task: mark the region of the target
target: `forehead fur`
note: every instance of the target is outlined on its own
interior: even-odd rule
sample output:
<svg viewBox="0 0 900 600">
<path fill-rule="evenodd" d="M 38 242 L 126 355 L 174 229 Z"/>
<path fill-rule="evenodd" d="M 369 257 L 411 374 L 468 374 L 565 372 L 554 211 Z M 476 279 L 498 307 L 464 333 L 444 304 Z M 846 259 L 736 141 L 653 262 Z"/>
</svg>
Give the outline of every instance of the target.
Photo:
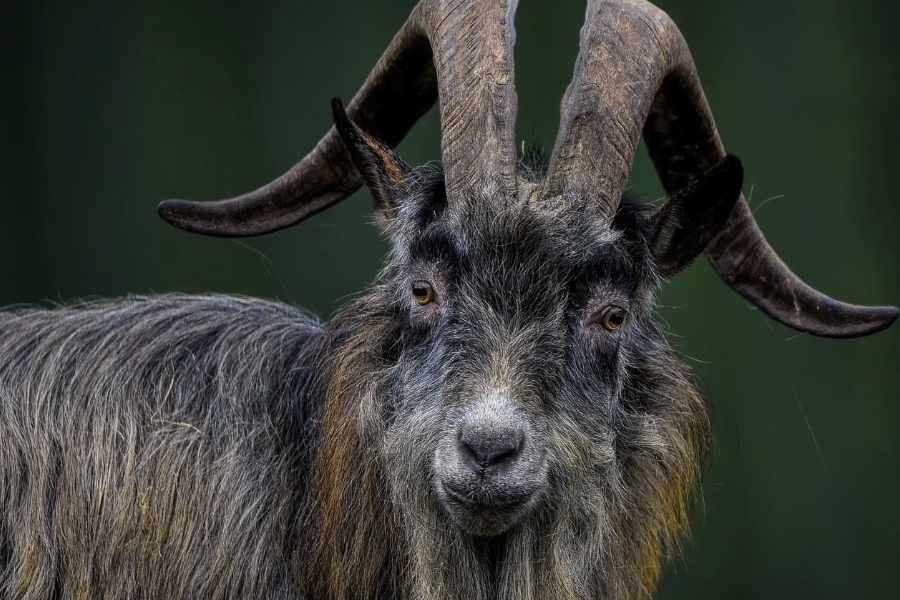
<svg viewBox="0 0 900 600">
<path fill-rule="evenodd" d="M 602 213 L 598 205 L 586 198 L 576 198 L 551 204 L 505 197 L 499 194 L 494 186 L 484 185 L 448 202 L 438 173 L 432 171 L 417 175 L 417 182 L 427 184 L 404 200 L 403 219 L 393 234 L 399 258 L 408 262 L 433 262 L 455 266 L 476 260 L 478 269 L 502 271 L 504 278 L 543 277 L 551 279 L 574 276 L 588 269 L 604 264 L 632 275 L 646 275 L 652 269 L 646 237 L 648 208 L 626 198 L 612 222 Z"/>
</svg>

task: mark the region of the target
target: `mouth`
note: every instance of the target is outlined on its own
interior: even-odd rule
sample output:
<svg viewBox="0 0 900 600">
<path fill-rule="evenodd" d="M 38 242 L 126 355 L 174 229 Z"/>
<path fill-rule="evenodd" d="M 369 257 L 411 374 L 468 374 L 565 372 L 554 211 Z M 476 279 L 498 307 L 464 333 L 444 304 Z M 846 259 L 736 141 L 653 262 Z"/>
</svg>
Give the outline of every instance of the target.
<svg viewBox="0 0 900 600">
<path fill-rule="evenodd" d="M 474 494 L 457 489 L 443 482 L 440 487 L 442 503 L 454 521 L 463 529 L 471 534 L 481 536 L 494 536 L 505 532 L 521 519 L 531 506 L 534 493 L 493 493 L 484 490 Z"/>
<path fill-rule="evenodd" d="M 514 495 L 505 494 L 501 496 L 491 497 L 491 493 L 483 493 L 476 496 L 466 494 L 453 488 L 445 482 L 442 486 L 448 500 L 467 507 L 476 509 L 480 507 L 492 509 L 510 509 L 525 503 L 530 498 L 531 494 L 529 493 Z"/>
</svg>

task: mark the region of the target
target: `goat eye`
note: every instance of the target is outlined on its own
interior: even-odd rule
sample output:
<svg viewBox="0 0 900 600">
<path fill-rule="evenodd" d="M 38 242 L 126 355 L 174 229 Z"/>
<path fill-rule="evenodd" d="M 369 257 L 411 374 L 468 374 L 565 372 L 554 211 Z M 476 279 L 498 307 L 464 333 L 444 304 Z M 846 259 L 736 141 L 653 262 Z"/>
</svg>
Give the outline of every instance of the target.
<svg viewBox="0 0 900 600">
<path fill-rule="evenodd" d="M 434 290 L 432 286 L 429 282 L 421 280 L 412 282 L 411 289 L 414 300 L 420 305 L 425 305 L 434 301 Z"/>
<path fill-rule="evenodd" d="M 626 317 L 626 311 L 618 306 L 611 305 L 604 308 L 600 311 L 596 320 L 608 331 L 617 331 L 622 325 Z"/>
</svg>

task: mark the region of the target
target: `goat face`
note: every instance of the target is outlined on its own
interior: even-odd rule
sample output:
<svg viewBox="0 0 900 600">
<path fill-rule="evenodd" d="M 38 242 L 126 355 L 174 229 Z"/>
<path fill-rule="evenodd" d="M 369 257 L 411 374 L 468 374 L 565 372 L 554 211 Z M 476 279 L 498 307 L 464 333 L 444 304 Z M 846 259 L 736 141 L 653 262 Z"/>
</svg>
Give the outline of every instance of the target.
<svg viewBox="0 0 900 600">
<path fill-rule="evenodd" d="M 454 211 L 438 210 L 424 227 L 412 223 L 390 280 L 403 325 L 397 372 L 398 386 L 384 440 L 402 491 L 423 481 L 423 496 L 439 504 L 459 527 L 475 535 L 493 535 L 506 531 L 532 511 L 553 503 L 568 481 L 584 481 L 583 473 L 589 473 L 594 487 L 606 485 L 612 472 L 615 402 L 628 356 L 647 316 L 655 276 L 632 231 L 615 231 L 589 210 L 554 213 L 527 204 L 486 198 L 474 198 Z"/>
<path fill-rule="evenodd" d="M 577 197 L 555 206 L 507 197 L 490 184 L 448 204 L 442 174 L 434 169 L 412 169 L 383 145 L 357 128 L 336 104 L 335 115 L 339 132 L 371 189 L 380 221 L 393 240 L 393 252 L 379 289 L 399 325 L 387 392 L 380 396 L 375 410 L 361 410 L 362 428 L 378 432 L 395 506 L 431 511 L 437 523 L 444 514 L 464 532 L 484 537 L 502 534 L 533 515 L 546 527 L 563 511 L 590 515 L 592 529 L 610 520 L 602 513 L 629 500 L 620 494 L 631 454 L 683 461 L 677 479 L 689 483 L 705 442 L 706 420 L 681 368 L 674 368 L 652 314 L 653 295 L 660 274 L 669 274 L 691 261 L 726 220 L 740 193 L 742 174 L 738 160 L 729 157 L 687 192 L 655 212 L 627 202 L 610 221 L 591 199 Z M 523 174 L 521 196 L 540 183 Z"/>
<path fill-rule="evenodd" d="M 552 488 L 571 478 L 576 469 L 608 474 L 612 455 L 614 398 L 631 332 L 645 315 L 653 280 L 645 256 L 635 255 L 638 246 L 586 210 L 553 214 L 524 203 L 494 202 L 492 198 L 474 198 L 456 211 L 441 211 L 417 234 L 410 234 L 392 282 L 404 324 L 398 368 L 399 392 L 386 441 L 399 471 L 424 479 L 436 499 L 461 528 L 478 535 L 499 534 L 555 495 Z"/>
</svg>

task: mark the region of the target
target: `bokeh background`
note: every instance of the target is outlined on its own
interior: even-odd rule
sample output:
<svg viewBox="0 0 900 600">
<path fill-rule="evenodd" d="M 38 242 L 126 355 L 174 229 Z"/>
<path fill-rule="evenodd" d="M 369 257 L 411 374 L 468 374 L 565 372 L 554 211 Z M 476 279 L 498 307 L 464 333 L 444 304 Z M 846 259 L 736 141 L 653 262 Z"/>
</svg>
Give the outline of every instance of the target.
<svg viewBox="0 0 900 600">
<path fill-rule="evenodd" d="M 371 222 L 370 198 L 365 191 L 296 228 L 256 239 L 232 241 L 191 236 L 165 225 L 154 212 L 163 198 L 214 199 L 236 195 L 268 182 L 301 158 L 330 126 L 329 98 L 337 94 L 349 101 L 413 6 L 413 0 L 270 1 L 112 1 L 12 0 L 0 10 L 0 305 L 166 291 L 223 292 L 283 299 L 326 317 L 375 278 L 386 248 Z M 694 511 L 691 538 L 667 566 L 659 598 L 898 598 L 900 546 L 900 328 L 861 340 L 833 341 L 799 335 L 767 319 L 722 283 L 702 259 L 665 289 L 661 316 L 669 323 L 673 341 L 700 376 L 715 423 L 718 444 Z M 747 174 L 745 190 L 767 237 L 789 265 L 812 285 L 840 299 L 871 304 L 900 304 L 900 207 L 895 188 L 900 120 L 896 107 L 900 82 L 900 4 L 889 0 L 753 0 L 658 0 L 681 28 L 691 47 L 727 149 L 742 156 Z M 572 71 L 585 4 L 582 0 L 522 0 L 517 15 L 518 139 L 552 144 L 557 128 L 559 103 Z M 410 163 L 439 159 L 437 110 L 430 112 L 398 149 Z M 631 189 L 654 201 L 663 194 L 644 152 L 638 154 Z"/>
</svg>

